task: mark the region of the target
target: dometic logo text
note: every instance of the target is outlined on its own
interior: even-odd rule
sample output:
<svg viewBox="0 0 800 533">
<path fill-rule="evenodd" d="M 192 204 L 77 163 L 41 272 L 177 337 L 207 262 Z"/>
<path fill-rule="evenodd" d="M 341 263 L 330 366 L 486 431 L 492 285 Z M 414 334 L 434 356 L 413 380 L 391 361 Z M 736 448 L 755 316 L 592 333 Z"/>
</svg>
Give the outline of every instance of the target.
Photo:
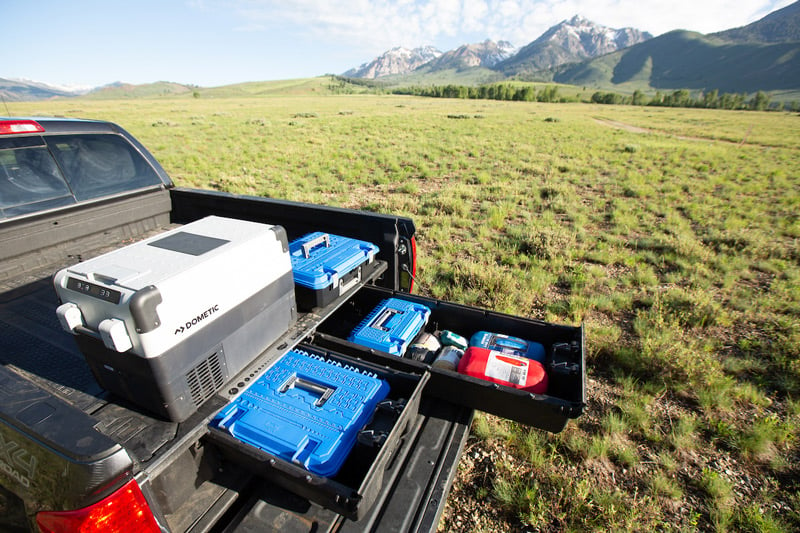
<svg viewBox="0 0 800 533">
<path fill-rule="evenodd" d="M 0 470 L 27 488 L 30 488 L 30 479 L 35 475 L 37 463 L 36 457 L 30 454 L 15 442 L 10 440 L 5 440 L 0 434 Z"/>
<path fill-rule="evenodd" d="M 219 305 L 217 304 L 211 307 L 190 320 L 186 321 L 184 325 L 181 326 L 175 330 L 175 335 L 181 334 L 186 331 L 197 325 L 201 322 L 207 319 L 212 315 L 219 311 Z"/>
</svg>

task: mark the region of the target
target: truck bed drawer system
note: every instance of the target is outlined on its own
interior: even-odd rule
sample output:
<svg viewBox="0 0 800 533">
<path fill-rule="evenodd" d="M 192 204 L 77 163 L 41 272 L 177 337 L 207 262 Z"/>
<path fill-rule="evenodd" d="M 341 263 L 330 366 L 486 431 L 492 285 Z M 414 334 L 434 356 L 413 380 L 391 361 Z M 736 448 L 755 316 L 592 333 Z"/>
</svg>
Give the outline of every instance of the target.
<svg viewBox="0 0 800 533">
<path fill-rule="evenodd" d="M 556 432 L 582 413 L 585 387 L 583 329 L 523 319 L 396 292 L 366 284 L 381 270 L 368 243 L 359 243 L 358 276 L 345 283 L 326 283 L 312 294 L 296 294 L 297 271 L 293 272 L 285 231 L 277 226 L 211 216 L 63 269 L 53 279 L 61 303 L 56 314 L 63 328 L 71 332 L 99 384 L 123 399 L 175 423 L 188 419 L 205 403 L 204 413 L 212 412 L 204 441 L 229 462 L 353 521 L 368 515 L 384 488 L 398 474 L 394 465 L 401 463 L 420 429 L 420 408 L 424 397 L 428 409 L 442 399 Z M 445 343 L 472 337 L 476 351 L 488 351 L 485 376 L 458 373 L 406 355 L 406 347 L 421 334 L 440 336 Z M 521 357 L 552 375 L 550 387 L 524 390 L 496 378 L 498 361 Z M 301 337 L 289 334 L 297 322 L 301 332 L 306 311 L 322 320 Z M 328 252 L 327 234 L 312 234 L 307 249 Z M 526 338 L 536 350 L 519 351 Z M 335 235 L 334 242 L 352 242 Z"/>
</svg>

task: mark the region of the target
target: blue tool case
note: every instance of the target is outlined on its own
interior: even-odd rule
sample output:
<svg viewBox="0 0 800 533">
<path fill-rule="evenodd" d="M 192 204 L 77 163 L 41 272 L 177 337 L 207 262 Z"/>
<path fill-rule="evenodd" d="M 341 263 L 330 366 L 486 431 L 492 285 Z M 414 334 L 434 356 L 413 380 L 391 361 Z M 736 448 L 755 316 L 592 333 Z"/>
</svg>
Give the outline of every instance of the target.
<svg viewBox="0 0 800 533">
<path fill-rule="evenodd" d="M 316 307 L 324 307 L 359 283 L 362 278 L 361 270 L 364 265 L 372 263 L 379 250 L 377 246 L 368 242 L 322 232 L 313 232 L 293 241 L 289 245 L 298 308 L 303 311 L 308 311 Z"/>
<path fill-rule="evenodd" d="M 398 356 L 403 357 L 408 346 L 420 332 L 430 318 L 431 310 L 427 306 L 417 303 L 397 298 L 389 298 L 384 300 L 368 314 L 360 324 L 352 331 L 347 340 L 356 344 Z"/>
<path fill-rule="evenodd" d="M 209 425 L 227 432 L 239 440 L 323 476 L 335 475 L 354 446 L 360 430 L 371 418 L 379 402 L 385 399 L 389 391 L 389 384 L 375 375 L 298 350 L 291 350 L 233 401 L 215 416 Z"/>
</svg>

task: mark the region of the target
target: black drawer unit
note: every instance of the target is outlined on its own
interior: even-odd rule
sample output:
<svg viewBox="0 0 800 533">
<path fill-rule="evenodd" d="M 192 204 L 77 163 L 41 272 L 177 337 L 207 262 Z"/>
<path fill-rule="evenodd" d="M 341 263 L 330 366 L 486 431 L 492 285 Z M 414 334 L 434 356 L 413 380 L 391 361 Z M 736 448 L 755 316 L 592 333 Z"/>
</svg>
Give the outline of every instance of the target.
<svg viewBox="0 0 800 533">
<path fill-rule="evenodd" d="M 329 477 L 318 475 L 300 466 L 238 440 L 226 432 L 212 427 L 206 439 L 218 446 L 225 460 L 241 465 L 261 477 L 355 521 L 369 510 L 375 500 L 381 493 L 393 462 L 403 459 L 420 426 L 419 408 L 424 388 L 430 376 L 424 373 L 412 373 L 341 356 L 334 352 L 300 344 L 298 349 L 317 356 L 371 373 L 388 382 L 390 389 L 386 400 L 379 405 L 372 419 L 359 434 L 357 442 L 337 474 Z"/>
<path fill-rule="evenodd" d="M 585 384 L 586 376 L 583 326 L 568 326 L 521 318 L 476 308 L 393 291 L 368 285 L 357 293 L 318 328 L 312 342 L 318 346 L 335 350 L 340 353 L 411 372 L 427 372 L 430 376 L 424 394 L 552 432 L 562 431 L 569 419 L 582 415 L 585 402 Z M 546 394 L 533 394 L 511 387 L 433 367 L 427 364 L 361 346 L 346 340 L 350 333 L 379 302 L 388 297 L 402 298 L 428 306 L 432 311 L 425 332 L 448 330 L 468 338 L 477 331 L 492 331 L 541 343 L 546 350 L 545 368 L 550 379 Z"/>
</svg>

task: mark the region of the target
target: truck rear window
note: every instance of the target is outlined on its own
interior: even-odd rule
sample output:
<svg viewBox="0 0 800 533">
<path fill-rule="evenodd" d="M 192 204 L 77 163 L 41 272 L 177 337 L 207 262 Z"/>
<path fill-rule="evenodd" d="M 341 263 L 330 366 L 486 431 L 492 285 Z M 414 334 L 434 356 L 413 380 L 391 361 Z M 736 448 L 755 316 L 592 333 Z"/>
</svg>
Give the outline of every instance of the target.
<svg viewBox="0 0 800 533">
<path fill-rule="evenodd" d="M 0 219 L 35 212 L 142 188 L 162 184 L 160 178 L 143 157 L 122 137 L 109 134 L 76 134 L 70 135 L 36 136 L 0 139 Z"/>
<path fill-rule="evenodd" d="M 29 137 L 16 139 L 0 139 L 0 208 L 3 214 L 3 218 L 69 204 L 76 202 L 58 166 L 41 138 Z"/>
</svg>

